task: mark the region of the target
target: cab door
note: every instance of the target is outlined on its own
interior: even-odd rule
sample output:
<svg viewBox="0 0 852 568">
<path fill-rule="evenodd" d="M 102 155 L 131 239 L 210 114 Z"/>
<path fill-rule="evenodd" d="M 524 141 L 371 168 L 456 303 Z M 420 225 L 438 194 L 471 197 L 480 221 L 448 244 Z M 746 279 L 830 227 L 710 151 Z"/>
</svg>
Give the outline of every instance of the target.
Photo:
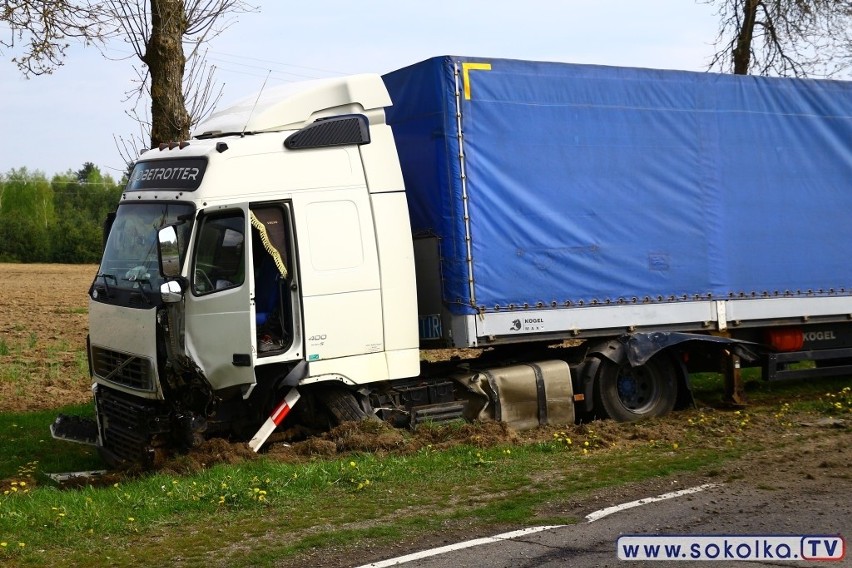
<svg viewBox="0 0 852 568">
<path fill-rule="evenodd" d="M 186 303 L 185 345 L 187 353 L 199 366 L 214 389 L 238 385 L 248 385 L 256 382 L 253 367 L 256 354 L 252 339 L 255 333 L 252 292 L 253 286 L 252 272 L 248 268 L 249 250 L 249 216 L 248 203 L 204 210 L 196 223 L 197 227 L 188 277 L 189 289 L 185 295 Z"/>
</svg>

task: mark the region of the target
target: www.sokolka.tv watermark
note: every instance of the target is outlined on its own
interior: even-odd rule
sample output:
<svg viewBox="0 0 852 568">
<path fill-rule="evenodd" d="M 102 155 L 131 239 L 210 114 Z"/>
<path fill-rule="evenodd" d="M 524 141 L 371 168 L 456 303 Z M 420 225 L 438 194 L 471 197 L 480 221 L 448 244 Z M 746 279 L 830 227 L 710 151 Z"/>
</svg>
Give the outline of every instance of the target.
<svg viewBox="0 0 852 568">
<path fill-rule="evenodd" d="M 617 555 L 620 560 L 683 560 L 694 561 L 699 560 L 712 561 L 716 560 L 729 561 L 733 560 L 748 561 L 760 560 L 783 561 L 840 561 L 846 557 L 846 541 L 841 535 L 623 535 L 617 540 Z"/>
</svg>

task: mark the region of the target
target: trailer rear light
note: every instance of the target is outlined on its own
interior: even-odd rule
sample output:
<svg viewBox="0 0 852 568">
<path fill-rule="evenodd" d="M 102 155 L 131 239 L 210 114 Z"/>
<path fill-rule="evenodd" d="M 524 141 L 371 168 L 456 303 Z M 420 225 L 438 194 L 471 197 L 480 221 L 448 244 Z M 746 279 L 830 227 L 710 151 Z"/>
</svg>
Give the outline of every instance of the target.
<svg viewBox="0 0 852 568">
<path fill-rule="evenodd" d="M 782 352 L 787 352 L 801 350 L 804 343 L 804 334 L 802 330 L 798 328 L 782 328 L 767 331 L 767 343 L 772 346 L 775 350 Z"/>
</svg>

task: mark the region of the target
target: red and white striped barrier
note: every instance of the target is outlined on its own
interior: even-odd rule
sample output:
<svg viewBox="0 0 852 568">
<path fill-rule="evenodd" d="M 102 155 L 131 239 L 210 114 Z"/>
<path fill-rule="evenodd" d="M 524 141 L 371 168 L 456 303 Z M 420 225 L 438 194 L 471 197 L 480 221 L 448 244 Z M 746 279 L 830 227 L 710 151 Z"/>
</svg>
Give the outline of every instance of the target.
<svg viewBox="0 0 852 568">
<path fill-rule="evenodd" d="M 249 442 L 249 447 L 257 453 L 259 449 L 277 427 L 285 418 L 294 405 L 299 400 L 300 395 L 296 388 L 292 388 L 285 397 L 283 401 L 276 407 L 255 435 Z"/>
</svg>

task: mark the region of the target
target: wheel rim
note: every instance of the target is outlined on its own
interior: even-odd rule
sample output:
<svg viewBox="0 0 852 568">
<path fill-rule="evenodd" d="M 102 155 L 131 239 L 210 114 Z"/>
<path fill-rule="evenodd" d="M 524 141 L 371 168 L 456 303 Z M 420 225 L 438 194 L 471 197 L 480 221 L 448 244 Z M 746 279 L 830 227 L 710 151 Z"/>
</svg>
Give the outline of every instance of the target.
<svg viewBox="0 0 852 568">
<path fill-rule="evenodd" d="M 660 390 L 661 386 L 655 373 L 646 368 L 633 368 L 625 367 L 620 369 L 617 381 L 617 392 L 619 400 L 624 407 L 632 412 L 640 414 L 649 411 L 656 403 L 660 396 Z"/>
</svg>

